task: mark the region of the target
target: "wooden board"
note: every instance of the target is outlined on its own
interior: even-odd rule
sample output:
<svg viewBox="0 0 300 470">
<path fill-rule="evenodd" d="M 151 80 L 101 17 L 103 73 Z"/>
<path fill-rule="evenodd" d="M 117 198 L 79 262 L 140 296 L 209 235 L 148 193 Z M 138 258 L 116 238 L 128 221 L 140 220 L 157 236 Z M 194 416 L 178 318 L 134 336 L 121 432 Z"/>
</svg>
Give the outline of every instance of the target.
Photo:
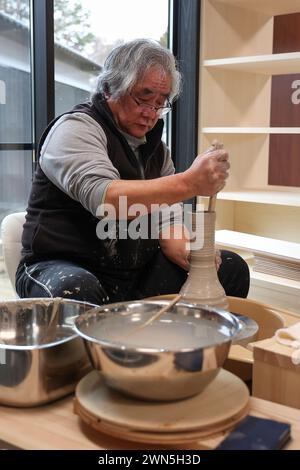
<svg viewBox="0 0 300 470">
<path fill-rule="evenodd" d="M 254 359 L 265 363 L 273 365 L 277 367 L 285 369 L 289 369 L 298 373 L 300 378 L 300 365 L 297 365 L 292 362 L 292 355 L 295 349 L 285 345 L 278 343 L 274 337 L 256 342 L 254 345 L 254 352 L 253 350 Z M 300 392 L 299 394 L 299 400 L 300 398 Z"/>
<path fill-rule="evenodd" d="M 151 402 L 133 399 L 108 388 L 104 383 L 100 373 L 93 371 L 81 380 L 76 389 L 75 412 L 88 424 L 97 430 L 127 440 L 133 440 L 139 442 L 164 443 L 176 443 L 193 441 L 225 431 L 237 424 L 248 413 L 249 392 L 246 386 L 239 378 L 224 370 L 220 370 L 219 374 L 205 389 L 202 393 L 190 398 L 173 402 Z"/>
<path fill-rule="evenodd" d="M 44 449 L 53 450 L 115 450 L 176 449 L 180 450 L 189 449 L 214 449 L 224 438 L 224 432 L 217 436 L 191 443 L 171 444 L 151 444 L 132 442 L 119 439 L 94 430 L 89 426 L 85 425 L 80 418 L 73 413 L 73 397 L 68 397 L 47 405 L 29 409 L 24 409 L 0 406 L 0 439 L 11 444 L 27 450 L 40 450 Z M 256 398 L 250 397 L 250 415 L 290 422 L 292 426 L 292 439 L 287 445 L 287 449 L 291 450 L 300 449 L 300 410 L 284 406 Z M 6 448 L 4 444 L 1 448 Z"/>
<path fill-rule="evenodd" d="M 299 155 L 300 135 L 270 135 L 269 164 L 269 173 L 268 184 L 273 185 L 296 187 L 300 187 L 300 164 Z M 285 75 L 273 76 L 272 81 L 271 101 L 270 124 L 273 127 L 298 127 L 300 116 L 299 93 L 300 76 L 299 65 L 292 71 L 286 69 Z M 283 53 L 290 53 L 299 51 L 300 45 L 300 13 L 298 13 L 277 16 L 274 18 L 273 51 L 274 56 Z"/>
<path fill-rule="evenodd" d="M 85 409 L 81 407 L 80 403 L 75 398 L 74 406 L 74 410 L 87 425 L 98 432 L 103 433 L 116 438 L 134 442 L 151 444 L 170 445 L 175 445 L 184 444 L 197 441 L 201 439 L 211 438 L 231 429 L 241 421 L 247 414 L 248 410 L 248 406 L 234 417 L 230 418 L 227 423 L 223 423 L 211 429 L 188 431 L 182 433 L 178 432 L 172 433 L 153 433 L 145 431 L 134 431 L 118 427 L 95 418 L 96 417 L 88 413 Z"/>
</svg>

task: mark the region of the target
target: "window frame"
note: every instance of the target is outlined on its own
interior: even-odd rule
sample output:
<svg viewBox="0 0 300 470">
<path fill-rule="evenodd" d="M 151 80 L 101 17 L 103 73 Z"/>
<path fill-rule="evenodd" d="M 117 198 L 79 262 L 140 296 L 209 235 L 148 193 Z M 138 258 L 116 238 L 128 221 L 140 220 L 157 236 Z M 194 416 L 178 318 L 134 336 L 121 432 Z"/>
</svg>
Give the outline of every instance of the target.
<svg viewBox="0 0 300 470">
<path fill-rule="evenodd" d="M 54 0 L 30 0 L 31 22 L 31 47 L 32 61 L 31 65 L 32 69 L 32 118 L 33 162 L 34 169 L 36 162 L 36 150 L 40 139 L 44 130 L 54 118 L 55 108 L 55 88 L 54 65 Z"/>
<path fill-rule="evenodd" d="M 172 156 L 175 166 L 177 172 L 185 171 L 192 163 L 198 152 L 198 115 L 199 93 L 199 63 L 200 29 L 201 0 L 171 0 L 169 10 L 173 16 L 170 22 L 172 29 L 170 36 L 172 41 L 171 48 L 178 62 L 180 70 L 183 76 L 183 88 L 179 99 L 174 105 L 174 109 L 172 112 L 171 135 L 171 144 Z"/>
</svg>

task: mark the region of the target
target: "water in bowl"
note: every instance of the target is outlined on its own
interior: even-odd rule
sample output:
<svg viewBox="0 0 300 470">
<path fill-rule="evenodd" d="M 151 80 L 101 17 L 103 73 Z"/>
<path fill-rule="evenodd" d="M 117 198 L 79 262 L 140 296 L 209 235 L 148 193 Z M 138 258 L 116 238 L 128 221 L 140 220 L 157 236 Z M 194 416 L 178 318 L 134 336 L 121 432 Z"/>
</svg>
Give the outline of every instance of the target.
<svg viewBox="0 0 300 470">
<path fill-rule="evenodd" d="M 96 339 L 101 342 L 117 344 L 130 348 L 135 348 L 139 347 L 173 351 L 198 348 L 203 348 L 222 343 L 231 340 L 232 334 L 230 328 L 205 318 L 195 318 L 191 319 L 185 318 L 174 320 L 171 314 L 166 314 L 160 319 L 147 326 L 143 327 L 146 319 L 138 314 L 122 315 L 117 314 L 104 319 L 99 323 L 94 325 L 92 336 Z"/>
</svg>

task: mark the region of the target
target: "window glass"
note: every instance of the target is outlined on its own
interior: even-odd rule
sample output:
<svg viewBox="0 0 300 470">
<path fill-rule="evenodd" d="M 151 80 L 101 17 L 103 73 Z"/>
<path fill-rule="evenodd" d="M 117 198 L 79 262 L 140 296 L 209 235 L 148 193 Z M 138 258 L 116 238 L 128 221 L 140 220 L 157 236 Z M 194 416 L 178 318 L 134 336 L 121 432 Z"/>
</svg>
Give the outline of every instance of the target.
<svg viewBox="0 0 300 470">
<path fill-rule="evenodd" d="M 169 0 L 129 0 L 112 0 L 108 2 L 103 0 L 54 0 L 55 58 L 55 114 L 58 115 L 68 110 L 78 103 L 88 99 L 95 86 L 96 78 L 107 55 L 114 46 L 128 40 L 140 37 L 148 37 L 159 41 L 166 46 L 167 42 Z M 30 30 L 30 0 L 0 0 L 0 223 L 6 215 L 12 212 L 22 211 L 26 209 L 31 184 L 33 163 L 31 69 Z M 0 296 L 9 297 L 8 293 L 2 290 L 1 278 L 3 271 L 2 249 L 0 239 Z"/>
<path fill-rule="evenodd" d="M 30 38 L 29 29 L 29 0 L 0 0 L 0 124 L 0 223 L 5 215 L 16 210 L 24 210 L 27 202 L 29 184 L 31 177 L 32 153 L 29 149 L 32 149 L 31 104 Z"/>
<path fill-rule="evenodd" d="M 12 212 L 19 212 L 25 210 L 31 185 L 32 165 L 32 150 L 0 150 L 0 166 L 1 170 L 0 199 L 0 209 L 2 217 Z"/>
<path fill-rule="evenodd" d="M 54 0 L 54 24 L 56 45 L 55 50 L 55 74 L 56 86 L 55 110 L 56 116 L 73 107 L 72 106 L 88 99 L 95 86 L 96 78 L 107 55 L 113 47 L 128 40 L 144 37 L 155 39 L 167 47 L 168 35 L 168 0 L 151 0 L 151 7 L 148 0 L 99 0 Z"/>
<path fill-rule="evenodd" d="M 29 12 L 29 0 L 0 0 L 0 223 L 8 213 L 24 211 L 26 207 L 31 183 L 32 169 L 32 147 L 31 100 L 31 74 Z M 0 240 L 0 298 L 7 298 L 14 297 L 15 295 L 5 270 L 3 259 L 1 239 Z"/>
</svg>

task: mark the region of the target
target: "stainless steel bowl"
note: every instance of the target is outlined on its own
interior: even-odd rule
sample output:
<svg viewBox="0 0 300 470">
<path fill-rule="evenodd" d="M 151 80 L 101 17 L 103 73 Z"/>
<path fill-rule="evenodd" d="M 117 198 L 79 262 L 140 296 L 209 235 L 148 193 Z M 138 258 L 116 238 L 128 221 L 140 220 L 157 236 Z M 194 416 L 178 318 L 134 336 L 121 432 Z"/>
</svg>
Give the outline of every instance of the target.
<svg viewBox="0 0 300 470">
<path fill-rule="evenodd" d="M 241 329 L 241 323 L 227 311 L 185 303 L 178 303 L 168 312 L 148 326 L 142 326 L 148 319 L 167 303 L 166 301 L 135 301 L 133 302 L 117 303 L 99 307 L 85 314 L 80 315 L 75 321 L 75 329 L 84 340 L 93 366 L 101 372 L 108 386 L 135 397 L 151 400 L 171 400 L 182 399 L 201 392 L 214 378 L 227 357 L 231 342 Z"/>
<path fill-rule="evenodd" d="M 74 321 L 77 316 L 95 307 L 94 305 L 82 302 L 58 298 L 53 299 L 38 298 L 34 299 L 23 299 L 0 302 L 0 403 L 15 406 L 33 406 L 51 401 L 72 392 L 80 378 L 88 372 L 90 365 L 83 343 L 74 330 Z"/>
</svg>

